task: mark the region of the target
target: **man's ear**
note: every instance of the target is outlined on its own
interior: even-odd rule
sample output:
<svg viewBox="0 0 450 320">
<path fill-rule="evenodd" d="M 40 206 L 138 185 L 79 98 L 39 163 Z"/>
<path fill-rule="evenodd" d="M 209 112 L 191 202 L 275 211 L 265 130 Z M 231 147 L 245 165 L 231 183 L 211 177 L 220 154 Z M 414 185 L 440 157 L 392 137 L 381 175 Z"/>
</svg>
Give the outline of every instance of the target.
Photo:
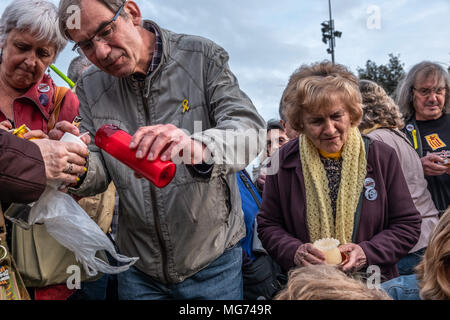
<svg viewBox="0 0 450 320">
<path fill-rule="evenodd" d="M 137 4 L 133 1 L 130 0 L 125 4 L 124 9 L 128 16 L 132 21 L 134 25 L 141 25 L 142 21 L 142 17 L 141 12 Z"/>
</svg>

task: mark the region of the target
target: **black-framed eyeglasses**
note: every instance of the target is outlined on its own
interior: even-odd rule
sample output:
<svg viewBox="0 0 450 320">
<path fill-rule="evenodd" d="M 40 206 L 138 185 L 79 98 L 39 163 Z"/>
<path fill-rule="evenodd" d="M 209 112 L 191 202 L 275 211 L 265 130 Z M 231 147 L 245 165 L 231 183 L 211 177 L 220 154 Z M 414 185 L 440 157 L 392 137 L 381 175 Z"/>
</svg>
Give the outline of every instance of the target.
<svg viewBox="0 0 450 320">
<path fill-rule="evenodd" d="M 413 87 L 413 91 L 414 89 L 419 95 L 423 97 L 427 97 L 434 93 L 437 95 L 444 95 L 446 91 L 446 87 L 430 88 L 417 88 Z"/>
<path fill-rule="evenodd" d="M 105 24 L 99 26 L 99 27 L 92 37 L 87 40 L 76 43 L 75 44 L 72 49 L 72 51 L 76 51 L 80 49 L 86 54 L 92 50 L 94 46 L 92 41 L 99 41 L 108 42 L 111 38 L 115 30 L 113 24 L 118 18 L 127 1 L 125 0 L 119 8 L 112 19 L 112 20 Z"/>
</svg>

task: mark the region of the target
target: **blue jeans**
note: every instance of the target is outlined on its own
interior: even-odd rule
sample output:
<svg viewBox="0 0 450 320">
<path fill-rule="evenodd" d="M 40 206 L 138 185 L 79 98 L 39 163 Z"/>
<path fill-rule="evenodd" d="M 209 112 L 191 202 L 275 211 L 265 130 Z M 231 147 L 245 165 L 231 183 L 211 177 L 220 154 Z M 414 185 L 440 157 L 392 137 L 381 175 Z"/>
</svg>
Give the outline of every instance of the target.
<svg viewBox="0 0 450 320">
<path fill-rule="evenodd" d="M 385 282 L 381 284 L 381 288 L 391 296 L 395 300 L 421 300 L 419 293 L 418 281 L 416 275 L 412 274 L 414 275 L 402 276 L 398 277 Z"/>
<path fill-rule="evenodd" d="M 414 252 L 410 253 L 402 258 L 398 263 L 397 265 L 398 269 L 400 275 L 409 275 L 414 274 L 414 269 L 418 264 L 421 260 L 425 252 L 426 248 L 424 248 Z"/>
<path fill-rule="evenodd" d="M 122 273 L 118 274 L 118 294 L 120 300 L 168 300 L 172 299 L 223 300 L 243 300 L 242 259 L 242 249 L 240 244 L 227 250 L 209 265 L 192 276 L 177 284 L 164 284 L 156 280 L 134 267 Z"/>
</svg>

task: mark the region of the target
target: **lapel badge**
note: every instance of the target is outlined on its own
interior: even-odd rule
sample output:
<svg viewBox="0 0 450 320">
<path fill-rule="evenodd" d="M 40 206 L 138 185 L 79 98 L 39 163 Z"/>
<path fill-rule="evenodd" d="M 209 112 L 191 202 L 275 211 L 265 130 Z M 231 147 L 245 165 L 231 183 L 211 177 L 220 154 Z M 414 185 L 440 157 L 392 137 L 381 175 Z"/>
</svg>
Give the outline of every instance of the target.
<svg viewBox="0 0 450 320">
<path fill-rule="evenodd" d="M 373 201 L 376 200 L 378 195 L 376 190 L 374 189 L 367 189 L 365 192 L 365 196 L 369 201 Z"/>
<path fill-rule="evenodd" d="M 185 100 L 183 100 L 182 104 L 183 110 L 182 112 L 184 113 L 190 110 L 189 106 L 189 102 L 186 98 Z"/>
<path fill-rule="evenodd" d="M 364 180 L 364 188 L 369 189 L 374 189 L 375 187 L 375 182 L 373 178 L 372 178 L 369 177 Z"/>
<path fill-rule="evenodd" d="M 39 103 L 40 101 L 41 105 L 46 106 L 48 104 L 49 100 L 49 98 L 47 94 L 41 94 L 39 97 Z"/>
<path fill-rule="evenodd" d="M 38 88 L 37 88 L 40 93 L 46 93 L 50 91 L 50 86 L 44 83 L 42 83 L 38 85 Z"/>
</svg>

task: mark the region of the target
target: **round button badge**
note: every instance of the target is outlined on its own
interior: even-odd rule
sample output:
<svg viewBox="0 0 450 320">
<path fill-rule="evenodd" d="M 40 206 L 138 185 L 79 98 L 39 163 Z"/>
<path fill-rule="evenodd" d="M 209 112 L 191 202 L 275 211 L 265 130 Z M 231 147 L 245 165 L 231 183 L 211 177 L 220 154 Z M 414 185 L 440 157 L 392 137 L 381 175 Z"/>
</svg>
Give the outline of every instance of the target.
<svg viewBox="0 0 450 320">
<path fill-rule="evenodd" d="M 369 201 L 373 201 L 376 200 L 378 195 L 377 196 L 377 191 L 374 189 L 367 189 L 365 192 L 365 196 Z"/>
<path fill-rule="evenodd" d="M 373 178 L 372 178 L 369 177 L 364 180 L 364 188 L 368 189 L 372 189 L 375 188 L 375 182 Z"/>
<path fill-rule="evenodd" d="M 42 83 L 38 85 L 38 91 L 41 93 L 46 93 L 50 91 L 50 86 L 44 83 Z"/>
</svg>

